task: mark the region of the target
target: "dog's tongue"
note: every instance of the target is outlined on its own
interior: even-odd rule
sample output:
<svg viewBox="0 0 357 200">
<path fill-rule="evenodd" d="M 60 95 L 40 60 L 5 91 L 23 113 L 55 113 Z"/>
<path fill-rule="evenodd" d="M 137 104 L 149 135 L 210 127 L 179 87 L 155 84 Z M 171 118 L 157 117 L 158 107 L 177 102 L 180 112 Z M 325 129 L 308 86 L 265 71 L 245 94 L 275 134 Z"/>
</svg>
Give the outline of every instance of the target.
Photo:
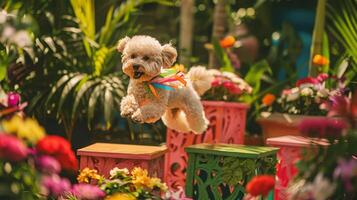
<svg viewBox="0 0 357 200">
<path fill-rule="evenodd" d="M 138 71 L 134 72 L 134 78 L 136 79 L 140 78 L 143 74 L 143 72 L 139 72 Z"/>
</svg>

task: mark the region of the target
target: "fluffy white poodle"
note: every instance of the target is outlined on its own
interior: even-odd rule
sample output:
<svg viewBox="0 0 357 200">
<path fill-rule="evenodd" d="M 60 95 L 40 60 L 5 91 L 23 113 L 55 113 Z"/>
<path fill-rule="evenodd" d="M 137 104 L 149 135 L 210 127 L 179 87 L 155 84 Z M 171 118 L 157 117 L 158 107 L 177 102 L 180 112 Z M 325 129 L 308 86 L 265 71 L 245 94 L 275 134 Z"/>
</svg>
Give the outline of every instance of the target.
<svg viewBox="0 0 357 200">
<path fill-rule="evenodd" d="M 155 122 L 161 118 L 167 127 L 182 132 L 187 132 L 191 131 L 198 134 L 203 133 L 206 129 L 209 122 L 206 118 L 204 112 L 203 107 L 200 101 L 200 96 L 210 88 L 213 77 L 204 67 L 192 67 L 187 75 L 179 74 L 182 72 L 176 72 L 170 77 L 162 78 L 162 72 L 171 67 L 175 61 L 177 56 L 177 50 L 169 44 L 162 45 L 154 38 L 149 36 L 139 35 L 131 38 L 127 37 L 120 40 L 116 49 L 122 53 L 123 72 L 130 77 L 130 81 L 126 96 L 121 100 L 121 116 L 128 117 L 137 122 L 144 123 L 151 123 Z M 176 77 L 178 81 L 173 81 L 171 77 Z M 161 81 L 163 82 L 159 87 L 156 83 Z M 171 81 L 165 81 L 170 79 Z"/>
</svg>

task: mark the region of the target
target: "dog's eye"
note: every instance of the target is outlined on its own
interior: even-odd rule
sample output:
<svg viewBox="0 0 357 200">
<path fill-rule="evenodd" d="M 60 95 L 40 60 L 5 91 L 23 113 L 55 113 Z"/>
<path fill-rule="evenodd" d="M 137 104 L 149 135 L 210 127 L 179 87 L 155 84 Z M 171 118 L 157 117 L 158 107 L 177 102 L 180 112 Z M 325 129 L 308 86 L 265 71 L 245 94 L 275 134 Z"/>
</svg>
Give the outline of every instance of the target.
<svg viewBox="0 0 357 200">
<path fill-rule="evenodd" d="M 137 57 L 136 54 L 132 54 L 131 57 L 133 59 Z"/>
<path fill-rule="evenodd" d="M 144 60 L 146 61 L 150 59 L 149 58 L 148 56 L 144 56 L 143 59 Z"/>
</svg>

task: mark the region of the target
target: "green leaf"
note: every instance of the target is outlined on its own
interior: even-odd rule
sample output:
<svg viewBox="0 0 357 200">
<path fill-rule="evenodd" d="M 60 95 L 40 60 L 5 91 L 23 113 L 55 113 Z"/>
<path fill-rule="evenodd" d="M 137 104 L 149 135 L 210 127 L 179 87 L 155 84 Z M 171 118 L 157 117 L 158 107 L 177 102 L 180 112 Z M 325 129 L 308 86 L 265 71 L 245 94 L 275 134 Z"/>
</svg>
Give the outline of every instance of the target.
<svg viewBox="0 0 357 200">
<path fill-rule="evenodd" d="M 111 118 L 113 107 L 113 100 L 112 91 L 113 89 L 107 86 L 107 87 L 104 94 L 104 117 L 107 129 L 108 128 L 110 128 L 111 124 Z"/>
<path fill-rule="evenodd" d="M 90 124 L 94 116 L 94 115 L 96 104 L 101 94 L 101 92 L 104 88 L 104 86 L 102 85 L 97 85 L 94 90 L 89 99 L 88 106 L 88 113 L 87 121 L 89 130 L 91 128 Z"/>
<path fill-rule="evenodd" d="M 78 74 L 70 79 L 66 84 L 63 90 L 58 104 L 57 115 L 61 112 L 62 106 L 69 93 L 74 87 L 85 75 L 83 74 Z"/>
<path fill-rule="evenodd" d="M 272 71 L 267 61 L 265 60 L 261 60 L 263 61 L 260 61 L 251 66 L 249 70 L 244 79 L 249 85 L 253 87 L 253 94 L 257 94 L 260 90 L 261 83 L 262 77 L 265 73 L 272 74 Z"/>
<path fill-rule="evenodd" d="M 90 80 L 86 82 L 79 88 L 79 90 L 75 97 L 74 104 L 73 104 L 71 117 L 72 121 L 74 120 L 77 113 L 78 106 L 80 101 L 87 90 L 99 82 L 95 81 L 96 80 Z"/>
<path fill-rule="evenodd" d="M 77 74 L 66 74 L 62 76 L 52 88 L 50 93 L 45 103 L 45 106 L 48 107 L 48 104 L 52 98 L 55 93 L 57 93 L 60 88 L 71 78 Z"/>
<path fill-rule="evenodd" d="M 220 64 L 221 64 L 221 68 L 219 68 L 223 71 L 232 72 L 234 72 L 234 67 L 233 67 L 231 62 L 227 54 L 224 49 L 223 49 L 219 43 L 218 39 L 217 38 L 213 38 L 213 43 L 214 49 L 216 53 L 216 55 Z"/>
<path fill-rule="evenodd" d="M 5 65 L 1 64 L 0 67 L 0 81 L 4 80 L 6 76 L 6 72 L 7 68 Z"/>
</svg>

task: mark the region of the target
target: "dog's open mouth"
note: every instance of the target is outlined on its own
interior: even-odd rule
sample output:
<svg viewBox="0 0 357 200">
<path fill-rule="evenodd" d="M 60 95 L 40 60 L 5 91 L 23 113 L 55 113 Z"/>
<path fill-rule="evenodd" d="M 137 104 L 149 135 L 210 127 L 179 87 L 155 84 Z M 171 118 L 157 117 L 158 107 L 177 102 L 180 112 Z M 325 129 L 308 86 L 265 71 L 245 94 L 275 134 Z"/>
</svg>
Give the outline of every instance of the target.
<svg viewBox="0 0 357 200">
<path fill-rule="evenodd" d="M 139 79 L 143 74 L 144 76 L 144 73 L 139 71 L 134 71 L 134 79 Z"/>
</svg>

